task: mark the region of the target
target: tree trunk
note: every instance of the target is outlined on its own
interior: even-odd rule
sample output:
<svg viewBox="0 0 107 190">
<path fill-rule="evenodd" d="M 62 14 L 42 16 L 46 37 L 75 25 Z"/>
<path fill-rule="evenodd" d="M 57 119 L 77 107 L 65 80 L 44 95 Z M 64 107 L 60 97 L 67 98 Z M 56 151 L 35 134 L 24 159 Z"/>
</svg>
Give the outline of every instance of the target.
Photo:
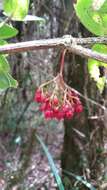
<svg viewBox="0 0 107 190">
<path fill-rule="evenodd" d="M 88 180 L 92 184 L 98 189 L 103 189 L 107 188 L 105 180 L 107 177 L 107 161 L 106 157 L 107 153 L 106 146 L 107 148 L 107 131 L 105 126 L 105 122 L 102 115 L 104 115 L 103 110 L 97 106 L 89 102 L 85 99 L 82 100 L 84 107 L 84 112 L 79 115 L 75 116 L 71 121 L 64 121 L 65 131 L 63 148 L 62 155 L 62 173 L 64 177 L 65 188 L 66 190 L 72 188 L 72 186 L 74 190 L 74 181 L 78 181 L 71 176 L 73 175 L 67 175 L 67 171 L 71 172 L 76 175 L 84 176 L 84 179 Z M 68 84 L 80 92 L 86 97 L 93 99 L 97 102 L 101 103 L 101 104 L 105 102 L 104 97 L 99 92 L 94 81 L 90 79 L 87 71 L 87 67 L 86 60 L 78 56 L 71 55 L 67 55 L 65 59 L 66 59 L 65 70 L 65 77 Z M 89 36 L 89 34 L 80 23 L 79 24 L 75 15 L 70 22 L 68 29 L 66 27 L 66 31 L 70 32 L 74 36 Z M 66 21 L 61 25 L 61 29 L 58 30 L 61 35 L 65 33 L 65 24 L 68 18 L 66 18 Z M 77 186 L 82 190 L 87 188 L 79 183 Z M 66 183 L 66 174 L 70 181 Z M 61 16 L 64 14 L 61 9 Z M 60 24 L 59 27 L 60 28 Z"/>
</svg>

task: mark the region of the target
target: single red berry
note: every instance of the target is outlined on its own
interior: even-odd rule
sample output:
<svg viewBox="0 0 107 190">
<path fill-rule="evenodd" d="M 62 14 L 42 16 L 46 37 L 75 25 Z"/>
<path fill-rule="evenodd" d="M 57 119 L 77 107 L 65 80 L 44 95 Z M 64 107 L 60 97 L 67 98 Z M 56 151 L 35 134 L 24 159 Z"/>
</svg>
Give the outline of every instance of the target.
<svg viewBox="0 0 107 190">
<path fill-rule="evenodd" d="M 54 107 L 53 110 L 53 111 L 56 115 L 59 111 L 59 108 L 58 107 Z"/>
<path fill-rule="evenodd" d="M 34 101 L 35 101 L 39 103 L 41 102 L 41 92 L 42 91 L 38 90 L 35 92 Z"/>
<path fill-rule="evenodd" d="M 44 114 L 46 119 L 53 118 L 53 111 L 51 110 L 47 110 L 47 112 L 46 110 Z"/>
<path fill-rule="evenodd" d="M 68 104 L 66 104 L 62 106 L 62 111 L 65 113 L 71 108 Z"/>
<path fill-rule="evenodd" d="M 43 92 L 39 89 L 37 89 L 36 92 L 36 94 L 41 94 Z"/>
<path fill-rule="evenodd" d="M 52 100 L 52 104 L 56 106 L 59 104 L 59 101 L 56 95 Z"/>
<path fill-rule="evenodd" d="M 75 107 L 75 112 L 77 113 L 81 113 L 83 111 L 83 107 L 82 104 L 76 104 Z"/>
<path fill-rule="evenodd" d="M 67 119 L 71 119 L 72 118 L 74 114 L 73 110 L 70 110 L 66 112 L 65 117 Z"/>
<path fill-rule="evenodd" d="M 56 117 L 55 115 L 56 119 L 60 120 L 64 118 L 65 113 L 63 111 L 59 111 L 56 115 Z"/>
<path fill-rule="evenodd" d="M 47 105 L 45 103 L 40 106 L 40 111 L 46 111 L 47 109 Z"/>
<path fill-rule="evenodd" d="M 53 111 L 53 117 L 56 118 L 57 118 L 57 116 L 59 112 L 59 108 L 57 109 L 54 108 Z"/>
</svg>

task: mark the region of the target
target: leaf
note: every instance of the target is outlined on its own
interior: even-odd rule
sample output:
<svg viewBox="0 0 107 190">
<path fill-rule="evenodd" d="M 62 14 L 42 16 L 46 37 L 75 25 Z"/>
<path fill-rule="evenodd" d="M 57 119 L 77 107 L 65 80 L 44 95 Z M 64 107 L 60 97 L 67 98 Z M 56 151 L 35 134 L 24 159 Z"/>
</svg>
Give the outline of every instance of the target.
<svg viewBox="0 0 107 190">
<path fill-rule="evenodd" d="M 0 46 L 8 44 L 7 41 L 3 40 L 0 40 Z"/>
<path fill-rule="evenodd" d="M 100 76 L 99 66 L 103 66 L 103 67 L 107 68 L 107 64 L 103 62 L 98 61 L 93 59 L 88 59 L 88 70 L 90 75 L 96 82 L 96 84 L 98 88 L 100 91 L 101 92 L 103 91 L 105 84 L 106 80 L 105 76 L 101 77 Z M 101 53 L 107 54 L 107 45 L 101 44 L 95 44 L 92 48 L 92 50 L 94 50 Z"/>
<path fill-rule="evenodd" d="M 99 77 L 98 81 L 97 82 L 97 86 L 100 91 L 101 94 L 104 89 L 106 81 L 106 77 Z"/>
<path fill-rule="evenodd" d="M 92 8 L 94 11 L 98 11 L 102 9 L 105 5 L 106 4 L 106 0 L 93 0 L 92 3 Z M 107 8 L 107 7 L 106 6 L 106 8 Z M 104 10 L 104 9 L 103 8 L 103 10 Z"/>
<path fill-rule="evenodd" d="M 8 44 L 7 41 L 3 40 L 0 40 L 0 46 L 2 46 Z M 5 57 L 6 57 L 9 55 L 7 54 L 2 55 Z"/>
<path fill-rule="evenodd" d="M 45 23 L 45 19 L 44 18 L 32 15 L 27 15 L 24 19 L 23 21 L 33 21 Z"/>
<path fill-rule="evenodd" d="M 100 73 L 97 61 L 89 59 L 88 64 L 88 70 L 91 77 L 97 82 L 98 78 L 99 80 Z"/>
<path fill-rule="evenodd" d="M 93 10 L 93 0 L 77 0 L 77 2 L 74 6 L 76 13 L 80 20 L 83 25 L 91 32 L 96 35 L 101 36 L 106 36 L 107 34 L 107 14 L 102 12 L 101 13 L 101 8 L 103 7 L 100 7 L 99 11 Z M 107 3 L 107 0 L 104 3 L 104 4 Z M 105 10 L 103 9 L 102 9 L 103 11 Z"/>
<path fill-rule="evenodd" d="M 82 182 L 82 184 L 83 184 L 88 188 L 91 190 L 97 190 L 91 185 L 92 184 L 87 181 L 83 179 L 83 177 L 76 175 L 71 172 L 64 170 L 64 173 L 73 177 L 78 181 Z"/>
<path fill-rule="evenodd" d="M 94 50 L 100 53 L 107 54 L 107 45 L 101 44 L 95 44 L 94 46 L 93 44 L 92 50 Z M 96 61 L 100 67 L 101 66 L 107 67 L 107 63 L 105 63 L 100 61 Z"/>
<path fill-rule="evenodd" d="M 4 72 L 0 70 L 0 89 L 4 89 L 4 90 L 10 87 L 12 87 L 16 88 L 18 85 L 17 81 L 14 79 L 13 78 L 9 73 Z"/>
<path fill-rule="evenodd" d="M 47 157 L 51 168 L 55 178 L 58 186 L 59 188 L 59 190 L 64 190 L 64 185 L 63 187 L 62 181 L 58 173 L 58 171 L 55 165 L 52 157 L 48 150 L 48 149 L 42 140 L 37 134 L 36 136 L 37 140 L 38 140 L 42 147 Z"/>
<path fill-rule="evenodd" d="M 0 55 L 0 71 L 9 72 L 10 72 L 10 67 L 8 62 L 4 55 Z"/>
<path fill-rule="evenodd" d="M 1 23 L 0 24 L 0 41 L 2 39 L 6 39 L 16 36 L 18 32 L 17 29 L 16 29 L 13 27 L 7 24 Z"/>
<path fill-rule="evenodd" d="M 9 1 L 5 0 L 4 1 L 4 5 L 3 3 L 4 9 L 4 11 L 7 16 L 11 17 L 12 20 L 23 21 L 24 17 L 27 15 L 29 6 L 29 0 L 7 0 Z"/>
<path fill-rule="evenodd" d="M 13 78 L 9 73 L 10 71 L 10 67 L 8 62 L 5 56 L 4 55 L 0 55 L 0 89 L 6 89 L 10 87 L 15 87 L 16 88 L 18 84 L 16 80 L 14 79 Z"/>
<path fill-rule="evenodd" d="M 98 0 L 95 0 L 94 7 L 98 7 L 97 8 L 97 11 L 101 13 L 107 13 L 107 0 L 100 0 L 98 3 Z M 97 2 L 97 3 L 96 4 L 96 2 Z M 98 6 L 96 6 L 96 5 L 97 5 Z"/>
</svg>

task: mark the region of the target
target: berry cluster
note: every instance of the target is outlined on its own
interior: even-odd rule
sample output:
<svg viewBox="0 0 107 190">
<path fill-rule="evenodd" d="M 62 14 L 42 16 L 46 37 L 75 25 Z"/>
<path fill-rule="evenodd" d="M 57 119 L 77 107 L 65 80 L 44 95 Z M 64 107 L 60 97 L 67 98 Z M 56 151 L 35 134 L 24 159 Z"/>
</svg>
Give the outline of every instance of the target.
<svg viewBox="0 0 107 190">
<path fill-rule="evenodd" d="M 74 115 L 75 113 L 79 113 L 83 111 L 83 108 L 78 96 L 73 89 L 72 89 L 64 83 L 62 76 L 59 75 L 52 80 L 53 81 L 48 81 L 47 83 L 43 84 L 39 87 L 35 93 L 34 101 L 40 103 L 40 111 L 42 111 L 43 112 L 46 119 L 50 119 L 54 118 L 58 120 L 64 119 L 71 119 Z"/>
</svg>

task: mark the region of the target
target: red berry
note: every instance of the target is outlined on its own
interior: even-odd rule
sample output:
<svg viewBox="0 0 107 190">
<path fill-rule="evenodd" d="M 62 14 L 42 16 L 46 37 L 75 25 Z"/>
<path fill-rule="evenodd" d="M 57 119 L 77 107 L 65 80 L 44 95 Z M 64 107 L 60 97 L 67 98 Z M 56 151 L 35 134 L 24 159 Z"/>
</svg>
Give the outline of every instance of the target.
<svg viewBox="0 0 107 190">
<path fill-rule="evenodd" d="M 49 97 L 44 97 L 44 101 L 45 103 L 49 103 Z"/>
<path fill-rule="evenodd" d="M 45 113 L 45 117 L 46 119 L 53 118 L 53 111 L 52 110 L 49 110 L 45 111 L 44 115 Z"/>
<path fill-rule="evenodd" d="M 57 114 L 59 112 L 59 108 L 58 107 L 54 107 L 53 110 L 53 112 Z"/>
<path fill-rule="evenodd" d="M 47 107 L 45 103 L 40 106 L 40 111 L 44 111 L 48 108 Z"/>
<path fill-rule="evenodd" d="M 51 108 L 51 106 L 49 102 L 46 102 L 46 110 L 50 110 Z"/>
<path fill-rule="evenodd" d="M 75 112 L 77 113 L 81 113 L 83 110 L 83 106 L 80 104 L 76 104 L 75 107 Z"/>
<path fill-rule="evenodd" d="M 56 119 L 60 120 L 64 118 L 64 114 L 65 115 L 63 111 L 59 111 L 56 115 L 56 117 L 55 115 Z"/>
<path fill-rule="evenodd" d="M 44 101 L 45 97 L 44 96 L 41 91 L 41 90 L 38 89 L 35 93 L 34 101 L 35 101 L 39 103 L 45 102 Z"/>
<path fill-rule="evenodd" d="M 59 104 L 59 100 L 58 100 L 57 96 L 55 96 L 52 101 L 53 105 L 57 106 Z"/>
<path fill-rule="evenodd" d="M 68 104 L 66 104 L 62 106 L 62 111 L 65 113 L 71 108 Z"/>
<path fill-rule="evenodd" d="M 36 94 L 41 94 L 42 93 L 40 89 L 37 89 L 36 92 Z"/>
<path fill-rule="evenodd" d="M 37 103 L 41 102 L 41 91 L 39 90 L 38 89 L 35 93 L 34 101 L 39 102 Z"/>
<path fill-rule="evenodd" d="M 72 110 L 70 110 L 66 112 L 65 118 L 67 119 L 71 119 L 73 117 L 74 113 Z"/>
</svg>

